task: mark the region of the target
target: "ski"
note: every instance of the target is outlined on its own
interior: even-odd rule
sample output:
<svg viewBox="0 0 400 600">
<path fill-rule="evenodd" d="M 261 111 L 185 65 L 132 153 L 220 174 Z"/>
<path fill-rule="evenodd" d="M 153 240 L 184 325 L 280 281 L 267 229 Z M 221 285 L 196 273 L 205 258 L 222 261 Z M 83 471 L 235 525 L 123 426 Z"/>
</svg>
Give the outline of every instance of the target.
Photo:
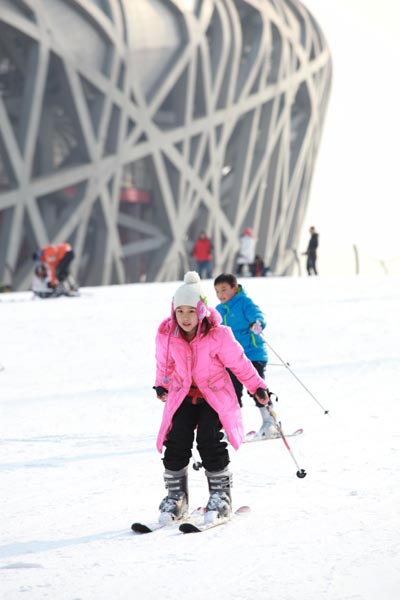
<svg viewBox="0 0 400 600">
<path fill-rule="evenodd" d="M 265 441 L 282 438 L 279 432 L 277 431 L 272 435 L 267 437 L 261 438 L 255 438 L 256 433 L 255 431 L 251 431 L 246 434 L 245 441 L 245 443 Z M 298 436 L 304 433 L 303 427 L 298 429 L 290 433 L 284 433 L 285 438 Z"/>
<path fill-rule="evenodd" d="M 172 525 L 177 525 L 186 521 L 186 520 L 194 518 L 198 515 L 200 516 L 204 514 L 204 507 L 199 507 L 194 509 L 191 513 L 180 519 L 173 520 L 163 523 L 157 521 L 153 523 L 147 524 L 140 522 L 136 522 L 131 525 L 131 529 L 133 533 L 140 534 L 144 534 L 151 533 L 163 528 L 168 527 Z"/>
<path fill-rule="evenodd" d="M 246 514 L 250 512 L 250 506 L 240 506 L 234 513 L 228 517 L 221 517 L 210 523 L 205 523 L 197 524 L 190 522 L 185 522 L 180 525 L 179 528 L 180 531 L 185 534 L 203 532 L 227 523 L 231 521 L 233 517 L 242 515 Z"/>
</svg>

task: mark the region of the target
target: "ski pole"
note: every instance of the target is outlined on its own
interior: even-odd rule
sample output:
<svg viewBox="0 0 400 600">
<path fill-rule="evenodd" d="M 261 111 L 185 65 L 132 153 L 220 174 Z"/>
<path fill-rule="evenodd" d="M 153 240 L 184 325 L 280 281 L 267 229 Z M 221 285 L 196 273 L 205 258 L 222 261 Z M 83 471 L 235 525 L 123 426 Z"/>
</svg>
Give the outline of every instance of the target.
<svg viewBox="0 0 400 600">
<path fill-rule="evenodd" d="M 291 457 L 297 468 L 296 476 L 299 478 L 303 478 L 308 474 L 305 470 L 300 467 L 291 449 L 283 432 L 281 425 L 277 420 L 270 405 L 266 405 L 268 411 L 270 415 L 273 420 L 274 424 L 280 435 Z M 271 396 L 271 392 L 269 395 Z"/>
<path fill-rule="evenodd" d="M 265 340 L 265 341 L 267 345 L 277 357 L 293 376 L 308 393 L 324 412 L 324 414 L 329 414 L 329 410 L 325 409 L 324 407 L 312 393 L 299 378 L 292 370 L 289 365 L 289 363 L 285 362 L 273 348 L 267 340 Z"/>
</svg>

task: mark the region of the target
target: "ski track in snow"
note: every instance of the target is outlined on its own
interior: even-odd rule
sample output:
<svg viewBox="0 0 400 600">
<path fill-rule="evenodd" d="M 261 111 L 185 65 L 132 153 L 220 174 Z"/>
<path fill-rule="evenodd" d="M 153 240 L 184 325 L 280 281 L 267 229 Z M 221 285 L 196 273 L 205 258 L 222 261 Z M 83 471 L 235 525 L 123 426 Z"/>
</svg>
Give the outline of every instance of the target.
<svg viewBox="0 0 400 600">
<path fill-rule="evenodd" d="M 154 336 L 159 322 L 167 315 L 176 283 L 131 285 L 89 289 L 81 298 L 18 302 L 25 294 L 7 294 L 0 307 L 0 364 L 5 367 L 0 376 L 0 484 L 1 488 L 0 585 L 2 599 L 106 600 L 191 598 L 306 600 L 398 600 L 400 585 L 399 527 L 400 401 L 398 378 L 400 363 L 398 310 L 400 295 L 400 278 L 290 278 L 242 279 L 243 286 L 267 314 L 267 339 L 329 412 L 327 416 L 285 367 L 268 366 L 268 385 L 280 398 L 275 408 L 286 432 L 303 426 L 304 435 L 287 439 L 298 462 L 308 472 L 305 479 L 296 478 L 296 468 L 281 439 L 245 445 L 237 452 L 230 450 L 234 507 L 249 503 L 251 513 L 200 535 L 183 535 L 173 526 L 148 535 L 134 537 L 129 526 L 135 520 L 154 522 L 163 495 L 162 464 L 154 445 L 162 410 L 151 389 L 154 377 Z M 190 470 L 190 502 L 193 509 L 207 501 L 205 472 Z M 248 396 L 244 397 L 243 416 L 246 430 L 258 427 L 258 414 Z M 203 283 L 211 305 L 217 304 L 211 280 Z M 270 363 L 280 363 L 270 350 Z"/>
</svg>

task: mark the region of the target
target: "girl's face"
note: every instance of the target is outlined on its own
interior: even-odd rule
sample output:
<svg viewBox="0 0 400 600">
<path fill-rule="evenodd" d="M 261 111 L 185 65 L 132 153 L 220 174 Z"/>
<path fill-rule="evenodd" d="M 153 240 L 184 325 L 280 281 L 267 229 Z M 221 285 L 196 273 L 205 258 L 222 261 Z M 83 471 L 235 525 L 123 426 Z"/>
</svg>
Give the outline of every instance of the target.
<svg viewBox="0 0 400 600">
<path fill-rule="evenodd" d="M 228 283 L 225 282 L 215 285 L 215 291 L 219 301 L 222 303 L 226 303 L 237 293 L 238 289 L 238 285 L 231 287 Z"/>
<path fill-rule="evenodd" d="M 187 335 L 192 336 L 196 334 L 197 327 L 199 320 L 197 314 L 196 308 L 188 306 L 180 306 L 175 309 L 175 314 L 177 322 L 180 327 Z"/>
</svg>

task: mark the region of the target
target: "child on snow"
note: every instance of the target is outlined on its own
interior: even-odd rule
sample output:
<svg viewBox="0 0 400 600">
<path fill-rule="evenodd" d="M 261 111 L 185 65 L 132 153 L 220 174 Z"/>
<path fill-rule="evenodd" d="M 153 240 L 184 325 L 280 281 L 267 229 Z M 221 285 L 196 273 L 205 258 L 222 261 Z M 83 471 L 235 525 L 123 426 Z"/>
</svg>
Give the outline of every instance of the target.
<svg viewBox="0 0 400 600">
<path fill-rule="evenodd" d="M 220 303 L 216 306 L 216 310 L 221 314 L 224 324 L 231 328 L 234 336 L 244 349 L 244 353 L 251 362 L 261 377 L 264 378 L 268 357 L 266 343 L 261 334 L 266 325 L 265 318 L 259 306 L 254 303 L 246 293 L 233 274 L 222 273 L 214 281 L 214 287 Z M 261 413 L 262 423 L 259 431 L 255 434 L 255 438 L 264 438 L 271 437 L 276 431 L 271 415 L 268 409 L 254 397 L 255 402 Z M 243 385 L 232 371 L 228 369 L 240 406 L 242 406 Z"/>
<path fill-rule="evenodd" d="M 188 272 L 173 298 L 172 315 L 160 324 L 156 338 L 156 380 L 154 388 L 158 398 L 165 402 L 162 421 L 157 440 L 157 448 L 161 452 L 164 444 L 164 479 L 168 494 L 160 504 L 160 522 L 178 519 L 187 514 L 188 502 L 188 466 L 192 452 L 195 430 L 198 450 L 207 476 L 210 495 L 206 508 L 205 521 L 209 522 L 231 514 L 231 474 L 228 470 L 229 456 L 226 443 L 223 439 L 222 427 L 232 445 L 236 450 L 244 440 L 244 432 L 240 408 L 226 367 L 230 369 L 262 406 L 270 402 L 265 383 L 245 355 L 241 346 L 234 338 L 231 329 L 220 324 L 221 318 L 215 309 L 209 308 L 201 288 L 199 275 L 195 272 Z"/>
<path fill-rule="evenodd" d="M 47 287 L 51 290 L 55 291 L 55 295 L 61 295 L 71 290 L 76 291 L 77 287 L 69 272 L 69 268 L 71 263 L 74 258 L 74 251 L 69 243 L 62 243 L 60 244 L 47 246 L 38 250 L 33 253 L 32 258 L 36 265 L 43 263 L 46 267 L 50 279 L 47 283 Z"/>
</svg>

